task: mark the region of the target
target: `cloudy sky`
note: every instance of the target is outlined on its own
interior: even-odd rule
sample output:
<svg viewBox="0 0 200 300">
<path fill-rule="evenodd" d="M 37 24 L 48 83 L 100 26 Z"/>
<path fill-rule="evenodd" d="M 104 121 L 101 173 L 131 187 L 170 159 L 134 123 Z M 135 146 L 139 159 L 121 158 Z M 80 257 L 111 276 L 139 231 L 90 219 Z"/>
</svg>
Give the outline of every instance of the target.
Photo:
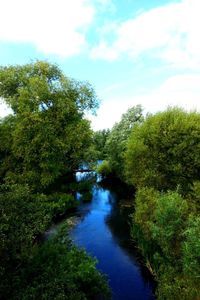
<svg viewBox="0 0 200 300">
<path fill-rule="evenodd" d="M 66 75 L 77 79 L 90 81 L 101 101 L 98 117 L 92 118 L 92 125 L 94 129 L 100 129 L 111 127 L 129 107 L 141 104 L 146 112 L 154 112 L 163 110 L 170 105 L 177 105 L 189 110 L 196 109 L 200 111 L 200 16 L 200 0 L 194 0 L 55 0 L 0 0 L 0 65 L 19 64 L 28 63 L 36 59 L 43 59 L 57 63 Z M 7 109 L 1 104 L 0 109 L 0 116 L 7 114 Z"/>
</svg>

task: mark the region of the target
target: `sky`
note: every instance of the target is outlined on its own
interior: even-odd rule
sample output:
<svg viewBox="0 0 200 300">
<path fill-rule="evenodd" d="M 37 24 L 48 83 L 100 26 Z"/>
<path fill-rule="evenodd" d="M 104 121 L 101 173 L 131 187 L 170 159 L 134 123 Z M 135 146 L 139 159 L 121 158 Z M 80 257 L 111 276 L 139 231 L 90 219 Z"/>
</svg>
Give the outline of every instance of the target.
<svg viewBox="0 0 200 300">
<path fill-rule="evenodd" d="M 66 76 L 80 80 L 86 80 L 93 86 L 100 101 L 100 106 L 96 117 L 89 115 L 93 129 L 98 130 L 105 128 L 111 128 L 130 107 L 141 104 L 145 112 L 153 113 L 164 110 L 169 106 L 179 106 L 189 111 L 194 110 L 200 111 L 200 8 L 200 0 L 58 0 L 0 0 L 0 66 L 29 63 L 35 60 L 46 60 L 59 66 Z M 4 116 L 9 112 L 3 103 L 0 106 L 0 117 Z"/>
</svg>

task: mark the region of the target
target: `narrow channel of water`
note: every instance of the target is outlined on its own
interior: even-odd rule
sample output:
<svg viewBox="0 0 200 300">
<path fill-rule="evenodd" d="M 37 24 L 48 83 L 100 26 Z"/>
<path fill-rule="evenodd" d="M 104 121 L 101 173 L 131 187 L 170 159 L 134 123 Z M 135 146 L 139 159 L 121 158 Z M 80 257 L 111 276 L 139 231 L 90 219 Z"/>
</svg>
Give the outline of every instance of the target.
<svg viewBox="0 0 200 300">
<path fill-rule="evenodd" d="M 112 191 L 99 185 L 94 185 L 93 190 L 93 197 L 91 202 L 80 205 L 78 213 L 82 216 L 80 222 L 72 229 L 70 234 L 71 238 L 77 246 L 85 248 L 88 253 L 97 258 L 98 262 L 98 269 L 99 269 L 108 276 L 110 285 L 113 292 L 112 300 L 152 300 L 156 298 L 153 295 L 153 282 L 145 268 L 139 263 L 136 252 L 130 243 L 128 229 L 128 205 L 123 205 L 124 200 L 119 199 Z"/>
</svg>

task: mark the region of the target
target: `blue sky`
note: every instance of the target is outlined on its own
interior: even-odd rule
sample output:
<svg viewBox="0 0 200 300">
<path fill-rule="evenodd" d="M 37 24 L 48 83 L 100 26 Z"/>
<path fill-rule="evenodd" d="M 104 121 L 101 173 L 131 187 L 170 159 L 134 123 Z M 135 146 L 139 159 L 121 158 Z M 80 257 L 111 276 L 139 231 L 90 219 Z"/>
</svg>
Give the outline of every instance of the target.
<svg viewBox="0 0 200 300">
<path fill-rule="evenodd" d="M 36 59 L 43 59 L 57 63 L 66 75 L 77 79 L 89 81 L 94 87 L 101 102 L 97 117 L 91 117 L 93 129 L 101 129 L 111 127 L 129 107 L 139 104 L 143 106 L 145 112 L 155 112 L 166 109 L 168 105 L 177 105 L 189 110 L 196 109 L 200 111 L 200 42 L 199 37 L 200 19 L 200 0 L 73 0 L 0 0 L 0 65 L 28 63 Z M 1 104 L 0 109 L 0 115 L 4 116 L 8 110 Z"/>
</svg>

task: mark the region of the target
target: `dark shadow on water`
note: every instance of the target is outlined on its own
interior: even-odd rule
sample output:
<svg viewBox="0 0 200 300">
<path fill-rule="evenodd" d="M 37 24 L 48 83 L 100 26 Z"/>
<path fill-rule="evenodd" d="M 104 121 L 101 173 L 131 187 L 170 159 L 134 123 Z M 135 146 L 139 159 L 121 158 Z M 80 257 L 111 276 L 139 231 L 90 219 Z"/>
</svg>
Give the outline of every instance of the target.
<svg viewBox="0 0 200 300">
<path fill-rule="evenodd" d="M 128 186 L 119 180 L 115 179 L 99 183 L 99 186 L 109 189 L 111 192 L 111 194 L 115 200 L 112 204 L 112 208 L 109 214 L 105 218 L 105 222 L 109 229 L 112 234 L 113 238 L 123 251 L 129 256 L 130 260 L 140 268 L 140 272 L 142 276 L 146 283 L 151 285 L 153 293 L 155 292 L 156 283 L 155 283 L 152 275 L 148 269 L 145 265 L 142 257 L 140 252 L 135 243 L 130 237 L 130 229 L 131 215 L 134 211 L 134 205 L 133 207 L 135 190 L 131 187 Z M 153 295 L 153 299 L 155 299 Z"/>
</svg>

